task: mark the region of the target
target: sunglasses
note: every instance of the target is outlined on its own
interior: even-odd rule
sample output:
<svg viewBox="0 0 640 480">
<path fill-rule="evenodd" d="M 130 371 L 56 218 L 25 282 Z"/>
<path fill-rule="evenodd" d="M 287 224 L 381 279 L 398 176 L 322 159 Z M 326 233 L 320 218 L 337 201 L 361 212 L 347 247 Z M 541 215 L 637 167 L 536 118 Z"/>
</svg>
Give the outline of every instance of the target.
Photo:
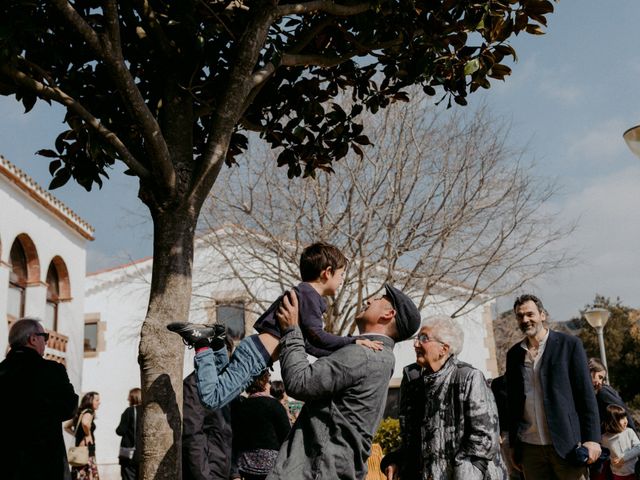
<svg viewBox="0 0 640 480">
<path fill-rule="evenodd" d="M 431 342 L 435 342 L 442 343 L 444 343 L 434 338 L 429 337 L 429 335 L 425 334 L 418 334 L 414 339 L 414 341 L 418 341 L 419 343 L 424 344 Z"/>
<path fill-rule="evenodd" d="M 49 339 L 49 333 L 45 332 L 38 332 L 40 333 L 35 333 L 36 336 L 40 336 L 43 337 L 43 338 L 46 343 Z"/>
</svg>

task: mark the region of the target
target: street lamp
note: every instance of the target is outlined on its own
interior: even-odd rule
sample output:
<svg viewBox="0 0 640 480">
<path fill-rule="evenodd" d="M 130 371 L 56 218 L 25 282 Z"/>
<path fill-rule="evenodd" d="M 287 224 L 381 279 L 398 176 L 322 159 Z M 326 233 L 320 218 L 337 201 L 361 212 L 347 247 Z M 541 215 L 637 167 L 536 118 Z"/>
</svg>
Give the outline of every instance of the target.
<svg viewBox="0 0 640 480">
<path fill-rule="evenodd" d="M 597 333 L 601 359 L 608 373 L 603 333 L 604 328 L 609 318 L 610 314 L 609 310 L 604 308 L 593 308 L 584 312 L 584 316 L 589 325 L 595 329 Z"/>
<path fill-rule="evenodd" d="M 623 137 L 629 148 L 636 156 L 640 158 L 640 125 L 630 128 L 624 132 Z"/>
</svg>

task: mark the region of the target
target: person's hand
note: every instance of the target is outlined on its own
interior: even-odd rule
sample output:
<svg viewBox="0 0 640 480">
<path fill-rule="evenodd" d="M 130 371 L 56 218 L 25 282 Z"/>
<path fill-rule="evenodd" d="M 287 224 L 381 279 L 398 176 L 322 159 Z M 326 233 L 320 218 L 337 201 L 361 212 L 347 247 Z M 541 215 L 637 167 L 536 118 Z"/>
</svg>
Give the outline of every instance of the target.
<svg viewBox="0 0 640 480">
<path fill-rule="evenodd" d="M 589 458 L 586 464 L 591 464 L 597 461 L 601 454 L 601 447 L 599 443 L 591 441 L 589 441 L 582 444 L 587 449 L 589 454 Z"/>
<path fill-rule="evenodd" d="M 295 291 L 287 291 L 284 295 L 279 307 L 276 313 L 276 317 L 278 321 L 280 328 L 283 332 L 292 328 L 298 326 L 298 300 Z"/>
<path fill-rule="evenodd" d="M 622 466 L 624 463 L 624 458 L 622 457 L 612 457 L 611 460 L 611 464 L 615 466 Z"/>
<path fill-rule="evenodd" d="M 397 469 L 397 465 L 395 464 L 390 464 L 385 470 L 386 479 L 389 480 L 394 480 L 394 478 L 396 478 Z"/>
<path fill-rule="evenodd" d="M 354 342 L 357 344 L 370 349 L 374 351 L 379 351 L 383 350 L 383 342 L 379 341 L 374 341 L 367 339 L 358 339 Z"/>
<path fill-rule="evenodd" d="M 516 458 L 515 449 L 510 447 L 509 450 L 509 454 L 511 461 L 511 466 L 517 470 L 517 471 L 522 472 L 522 465 L 518 462 Z"/>
</svg>

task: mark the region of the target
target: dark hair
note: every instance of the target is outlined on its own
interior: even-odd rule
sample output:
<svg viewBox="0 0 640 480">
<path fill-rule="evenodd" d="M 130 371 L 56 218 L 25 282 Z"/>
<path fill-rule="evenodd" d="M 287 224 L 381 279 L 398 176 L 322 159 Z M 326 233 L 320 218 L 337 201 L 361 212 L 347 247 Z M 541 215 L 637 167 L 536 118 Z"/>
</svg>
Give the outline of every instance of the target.
<svg viewBox="0 0 640 480">
<path fill-rule="evenodd" d="M 134 388 L 129 391 L 129 394 L 128 399 L 131 406 L 140 405 L 142 402 L 142 398 L 141 389 L 139 388 Z"/>
<path fill-rule="evenodd" d="M 346 267 L 347 263 L 347 259 L 337 247 L 323 242 L 317 242 L 305 248 L 302 253 L 300 259 L 300 272 L 302 281 L 306 282 L 313 281 L 319 278 L 322 271 L 329 268 L 334 272 L 340 268 Z"/>
<path fill-rule="evenodd" d="M 604 372 L 606 377 L 607 371 L 607 370 L 603 364 L 598 358 L 593 357 L 588 359 L 589 372 Z"/>
<path fill-rule="evenodd" d="M 270 391 L 270 395 L 278 400 L 282 400 L 283 399 L 285 394 L 285 390 L 284 383 L 281 381 L 272 381 L 271 384 Z"/>
<path fill-rule="evenodd" d="M 624 431 L 620 423 L 623 418 L 627 418 L 627 414 L 623 407 L 618 405 L 612 404 L 607 406 L 605 413 L 604 424 L 604 429 L 606 433 L 613 434 L 620 433 Z"/>
<path fill-rule="evenodd" d="M 74 416 L 73 421 L 74 429 L 77 424 L 80 415 L 82 411 L 89 410 L 95 417 L 95 413 L 92 404 L 95 397 L 99 396 L 99 392 L 91 391 L 85 394 L 82 398 L 79 406 Z"/>
<path fill-rule="evenodd" d="M 262 392 L 266 390 L 266 386 L 269 382 L 270 377 L 270 373 L 268 369 L 256 377 L 253 381 L 246 389 L 247 394 L 252 394 Z"/>
<path fill-rule="evenodd" d="M 525 294 L 516 298 L 513 308 L 514 313 L 518 307 L 529 301 L 534 302 L 540 314 L 541 313 L 547 313 L 541 301 L 537 296 L 530 294 Z"/>
</svg>

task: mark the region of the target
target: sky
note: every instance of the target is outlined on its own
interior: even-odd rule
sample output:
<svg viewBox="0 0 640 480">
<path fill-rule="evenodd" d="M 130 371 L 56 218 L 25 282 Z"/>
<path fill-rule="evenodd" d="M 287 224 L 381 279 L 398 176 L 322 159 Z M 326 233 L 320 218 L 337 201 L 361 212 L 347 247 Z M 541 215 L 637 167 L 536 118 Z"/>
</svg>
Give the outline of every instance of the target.
<svg viewBox="0 0 640 480">
<path fill-rule="evenodd" d="M 526 147 L 526 158 L 535 162 L 535 174 L 556 182 L 561 189 L 551 206 L 559 223 L 576 221 L 578 227 L 564 242 L 564 246 L 578 257 L 575 266 L 538 279 L 524 289 L 540 296 L 553 320 L 569 320 L 593 300 L 596 293 L 621 300 L 626 306 L 640 307 L 640 257 L 638 250 L 640 235 L 640 161 L 627 148 L 622 139 L 623 130 L 640 123 L 640 3 L 636 0 L 615 0 L 607 2 L 593 0 L 565 1 L 555 4 L 556 12 L 549 17 L 549 25 L 544 36 L 521 35 L 511 40 L 519 58 L 506 82 L 494 82 L 491 89 L 468 97 L 472 109 L 486 103 L 494 115 L 511 123 L 510 143 Z M 103 188 L 88 192 L 72 182 L 51 192 L 96 228 L 95 241 L 88 245 L 87 272 L 118 265 L 152 254 L 152 228 L 146 208 L 137 198 L 137 181 L 122 174 L 123 167 L 113 168 Z M 62 109 L 40 102 L 25 116 L 22 107 L 12 98 L 0 97 L 0 153 L 46 188 L 50 180 L 47 159 L 34 155 L 37 150 L 51 147 L 56 136 L 64 129 Z M 512 297 L 499 301 L 499 309 L 509 309 Z"/>
</svg>

